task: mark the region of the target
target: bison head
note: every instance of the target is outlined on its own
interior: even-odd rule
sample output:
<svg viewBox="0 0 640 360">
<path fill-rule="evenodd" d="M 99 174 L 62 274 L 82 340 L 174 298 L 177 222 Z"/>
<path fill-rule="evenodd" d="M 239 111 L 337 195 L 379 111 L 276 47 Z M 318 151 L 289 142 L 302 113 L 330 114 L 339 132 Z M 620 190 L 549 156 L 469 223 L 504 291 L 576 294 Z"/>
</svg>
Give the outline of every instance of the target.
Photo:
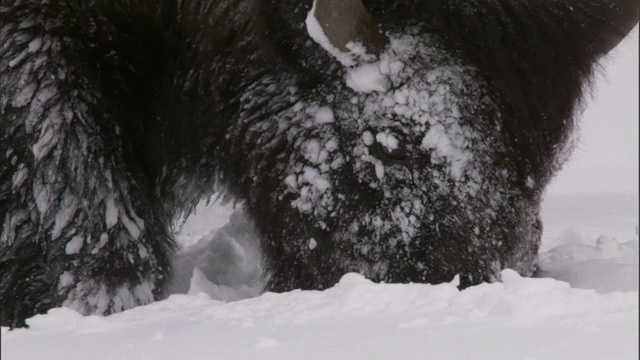
<svg viewBox="0 0 640 360">
<path fill-rule="evenodd" d="M 502 117 L 497 100 L 476 68 L 461 61 L 442 45 L 441 39 L 429 35 L 418 25 L 409 24 L 385 29 L 384 36 L 359 1 L 317 1 L 306 20 L 310 36 L 339 61 L 341 69 L 328 75 L 318 87 L 303 87 L 304 80 L 295 77 L 269 78 L 253 85 L 243 98 L 242 135 L 252 146 L 248 210 L 260 233 L 271 290 L 288 290 L 294 288 L 325 288 L 333 285 L 345 272 L 358 272 L 376 281 L 397 282 L 446 282 L 459 273 L 463 285 L 495 279 L 502 268 L 513 268 L 531 275 L 541 234 L 537 197 L 532 190 L 535 180 L 519 181 L 502 128 Z M 344 21 L 345 13 L 356 21 Z"/>
</svg>

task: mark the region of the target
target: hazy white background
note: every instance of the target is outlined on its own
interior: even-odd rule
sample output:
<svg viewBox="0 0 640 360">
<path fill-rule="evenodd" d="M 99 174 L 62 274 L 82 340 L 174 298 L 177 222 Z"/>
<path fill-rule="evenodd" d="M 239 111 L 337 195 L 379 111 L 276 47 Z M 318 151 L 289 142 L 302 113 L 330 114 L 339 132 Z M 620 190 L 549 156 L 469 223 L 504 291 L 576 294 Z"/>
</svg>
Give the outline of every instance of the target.
<svg viewBox="0 0 640 360">
<path fill-rule="evenodd" d="M 598 77 L 592 99 L 587 99 L 588 106 L 579 124 L 579 144 L 565 168 L 556 178 L 548 190 L 548 194 L 574 193 L 615 192 L 638 193 L 638 135 L 639 131 L 638 92 L 638 66 L 639 62 L 638 49 L 638 26 L 631 36 L 624 40 L 602 63 L 603 68 Z"/>
</svg>

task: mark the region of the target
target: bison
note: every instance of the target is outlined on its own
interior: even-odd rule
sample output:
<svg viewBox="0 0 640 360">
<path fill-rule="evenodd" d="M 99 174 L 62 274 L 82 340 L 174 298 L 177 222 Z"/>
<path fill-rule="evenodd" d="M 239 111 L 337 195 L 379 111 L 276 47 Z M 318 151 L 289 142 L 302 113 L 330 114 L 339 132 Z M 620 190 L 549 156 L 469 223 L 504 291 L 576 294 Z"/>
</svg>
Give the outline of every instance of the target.
<svg viewBox="0 0 640 360">
<path fill-rule="evenodd" d="M 543 191 L 570 151 L 575 118 L 597 61 L 620 41 L 638 21 L 638 0 L 179 0 L 0 0 L 0 325 L 24 327 L 26 318 L 63 305 L 87 314 L 108 314 L 161 299 L 171 276 L 171 263 L 176 247 L 172 236 L 171 221 L 216 191 L 243 203 L 260 239 L 266 291 L 330 288 L 346 272 L 358 272 L 375 281 L 439 283 L 460 275 L 460 287 L 499 279 L 500 270 L 511 267 L 523 275 L 533 274 L 542 230 L 538 214 Z"/>
</svg>

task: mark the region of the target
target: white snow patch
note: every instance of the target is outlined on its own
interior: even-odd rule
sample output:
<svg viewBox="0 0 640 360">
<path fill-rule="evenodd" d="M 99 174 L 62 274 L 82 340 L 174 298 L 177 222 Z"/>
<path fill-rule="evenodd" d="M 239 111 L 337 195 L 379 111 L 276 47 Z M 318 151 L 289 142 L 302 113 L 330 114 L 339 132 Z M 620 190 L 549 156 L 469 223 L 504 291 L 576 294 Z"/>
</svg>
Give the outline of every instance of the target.
<svg viewBox="0 0 640 360">
<path fill-rule="evenodd" d="M 181 242 L 182 248 L 174 262 L 174 277 L 169 287 L 169 293 L 203 292 L 218 300 L 228 301 L 257 296 L 262 290 L 260 267 L 260 259 L 256 236 L 250 223 L 239 209 L 235 210 L 224 208 L 218 203 L 214 203 L 200 209 L 202 213 L 211 215 L 220 214 L 222 210 L 232 212 L 227 215 L 227 224 L 216 230 L 211 230 L 204 235 L 195 234 L 196 239 L 186 239 L 179 234 L 178 238 Z M 203 228 L 207 222 L 210 227 L 215 229 L 218 224 L 206 218 L 193 215 L 194 221 L 203 222 L 202 225 L 191 221 L 189 228 L 183 228 L 182 233 L 193 233 L 190 227 Z"/>
<path fill-rule="evenodd" d="M 138 226 L 140 225 L 133 222 L 127 215 L 124 211 L 119 211 L 118 213 L 120 221 L 127 230 L 132 237 L 134 239 L 138 239 L 143 229 L 143 228 Z"/>
<path fill-rule="evenodd" d="M 29 49 L 27 48 L 14 58 L 8 63 L 9 67 L 14 67 L 24 60 L 28 55 L 29 53 Z"/>
<path fill-rule="evenodd" d="M 41 215 L 45 214 L 48 210 L 51 203 L 52 194 L 50 192 L 50 188 L 44 184 L 39 179 L 34 182 L 33 189 L 33 193 L 38 211 Z"/>
<path fill-rule="evenodd" d="M 33 53 L 38 51 L 41 49 L 43 42 L 43 41 L 42 37 L 35 37 L 28 45 L 28 51 L 29 53 Z"/>
<path fill-rule="evenodd" d="M 103 232 L 100 236 L 99 241 L 94 247 L 91 252 L 92 255 L 94 255 L 98 253 L 102 247 L 104 247 L 107 243 L 109 239 L 109 238 L 108 234 L 104 233 Z"/>
<path fill-rule="evenodd" d="M 399 145 L 399 141 L 398 140 L 393 134 L 385 132 L 381 132 L 381 133 L 376 134 L 376 141 L 386 148 L 390 150 L 394 150 L 398 149 Z"/>
<path fill-rule="evenodd" d="M 138 254 L 141 259 L 146 259 L 149 255 L 149 253 L 147 249 L 143 246 L 139 244 L 138 247 Z"/>
<path fill-rule="evenodd" d="M 321 145 L 319 139 L 309 139 L 305 144 L 304 151 L 304 155 L 306 159 L 313 163 L 320 163 L 321 151 Z"/>
<path fill-rule="evenodd" d="M 33 98 L 34 94 L 37 89 L 37 83 L 29 83 L 22 87 L 19 92 L 14 95 L 12 102 L 12 106 L 18 108 L 25 106 L 30 103 L 31 99 Z"/>
<path fill-rule="evenodd" d="M 372 162 L 374 163 L 376 177 L 380 180 L 381 180 L 384 178 L 385 172 L 384 166 L 382 162 L 376 159 Z"/>
<path fill-rule="evenodd" d="M 79 236 L 74 236 L 66 245 L 65 249 L 65 253 L 68 255 L 78 254 L 80 251 L 83 245 L 84 241 L 83 237 Z"/>
<path fill-rule="evenodd" d="M 76 204 L 73 198 L 67 192 L 63 198 L 62 207 L 55 216 L 54 226 L 51 232 L 51 237 L 55 239 L 59 237 L 62 233 L 62 232 L 73 219 L 77 211 Z"/>
<path fill-rule="evenodd" d="M 58 124 L 61 119 L 57 112 L 51 112 L 47 123 L 45 123 L 36 143 L 32 147 L 32 151 L 36 159 L 39 160 L 49 153 L 52 148 L 57 145 L 59 141 Z"/>
<path fill-rule="evenodd" d="M 334 122 L 334 114 L 332 109 L 328 107 L 324 106 L 325 107 L 320 107 L 317 111 L 315 115 L 315 122 L 317 125 L 321 125 L 330 123 Z"/>
<path fill-rule="evenodd" d="M 372 133 L 369 131 L 365 131 L 362 135 L 363 143 L 364 141 L 365 145 L 370 146 L 372 145 L 374 141 L 374 137 Z"/>
<path fill-rule="evenodd" d="M 59 280 L 58 287 L 61 288 L 65 288 L 73 284 L 74 277 L 72 272 L 68 271 L 65 271 L 60 275 Z"/>
<path fill-rule="evenodd" d="M 385 76 L 381 72 L 379 68 L 379 62 L 372 63 L 365 63 L 353 68 L 348 69 L 346 76 L 346 85 L 356 92 L 366 93 L 377 92 L 383 92 L 387 91 L 389 87 L 389 83 Z"/>
<path fill-rule="evenodd" d="M 320 174 L 316 169 L 309 167 L 305 167 L 303 175 L 304 181 L 305 179 L 307 183 L 311 184 L 322 193 L 326 192 L 330 187 L 329 181 Z"/>
<path fill-rule="evenodd" d="M 23 184 L 24 180 L 26 180 L 29 174 L 29 173 L 28 169 L 23 165 L 25 164 L 20 164 L 17 169 L 13 175 L 12 180 L 12 189 L 16 190 L 18 188 Z"/>
<path fill-rule="evenodd" d="M 112 195 L 108 195 L 104 202 L 105 204 L 105 224 L 108 230 L 117 224 L 118 220 L 119 212 L 115 202 L 115 197 Z"/>
<path fill-rule="evenodd" d="M 296 191 L 298 187 L 297 188 L 297 184 L 298 180 L 296 175 L 292 174 L 286 177 L 284 181 L 287 186 L 292 190 Z"/>
<path fill-rule="evenodd" d="M 431 158 L 434 163 L 439 163 L 443 160 L 448 161 L 450 166 L 449 170 L 452 177 L 456 180 L 460 180 L 464 174 L 467 168 L 467 164 L 471 159 L 471 154 L 466 150 L 462 149 L 459 145 L 465 142 L 464 137 L 455 133 L 451 130 L 446 128 L 441 124 L 434 124 L 423 138 L 421 147 L 426 150 L 433 150 Z"/>
</svg>

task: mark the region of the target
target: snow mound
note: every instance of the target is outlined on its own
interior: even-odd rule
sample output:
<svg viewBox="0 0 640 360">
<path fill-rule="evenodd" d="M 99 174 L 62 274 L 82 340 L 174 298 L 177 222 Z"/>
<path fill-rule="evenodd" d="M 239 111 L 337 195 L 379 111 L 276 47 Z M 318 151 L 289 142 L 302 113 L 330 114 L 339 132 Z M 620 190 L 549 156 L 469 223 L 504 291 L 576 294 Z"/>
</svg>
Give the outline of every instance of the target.
<svg viewBox="0 0 640 360">
<path fill-rule="evenodd" d="M 438 285 L 416 284 L 374 284 L 356 274 L 348 274 L 334 287 L 325 291 L 295 291 L 281 294 L 267 293 L 255 298 L 228 303 L 212 300 L 206 295 L 173 295 L 169 299 L 107 317 L 81 316 L 69 309 L 56 309 L 27 321 L 31 327 L 3 333 L 3 358 L 10 359 L 182 359 L 327 359 L 388 359 L 392 358 L 487 359 L 561 359 L 578 358 L 601 359 L 630 359 L 637 355 L 636 348 L 627 345 L 637 339 L 638 293 L 599 294 L 591 290 L 572 289 L 566 283 L 551 279 L 528 279 L 508 270 L 502 273 L 503 283 L 483 284 L 459 292 L 456 281 Z"/>
<path fill-rule="evenodd" d="M 638 240 L 621 242 L 606 236 L 600 236 L 595 245 L 579 244 L 567 244 L 558 246 L 545 253 L 541 253 L 538 263 L 539 270 L 537 277 L 550 277 L 570 283 L 572 287 L 590 289 L 594 289 L 599 292 L 626 291 L 638 291 Z"/>
</svg>

